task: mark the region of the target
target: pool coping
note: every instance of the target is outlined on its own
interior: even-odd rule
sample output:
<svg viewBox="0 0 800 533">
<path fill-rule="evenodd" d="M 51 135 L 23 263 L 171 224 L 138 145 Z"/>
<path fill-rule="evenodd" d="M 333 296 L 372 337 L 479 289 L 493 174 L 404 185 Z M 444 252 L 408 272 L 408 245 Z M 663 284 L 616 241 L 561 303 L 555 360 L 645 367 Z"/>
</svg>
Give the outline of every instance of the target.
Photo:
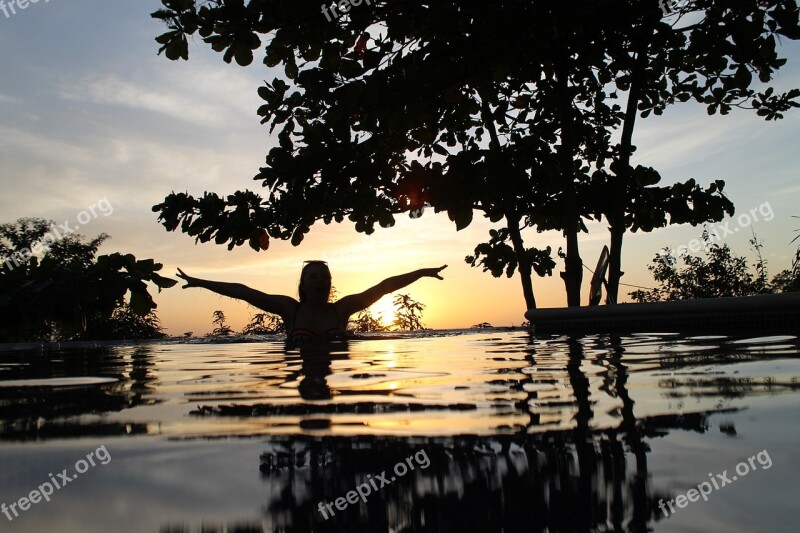
<svg viewBox="0 0 800 533">
<path fill-rule="evenodd" d="M 525 314 L 537 333 L 600 333 L 665 332 L 690 333 L 703 332 L 708 334 L 754 332 L 794 334 L 800 333 L 800 293 L 782 293 L 750 296 L 640 303 L 625 303 L 613 305 L 561 308 L 530 309 Z"/>
</svg>

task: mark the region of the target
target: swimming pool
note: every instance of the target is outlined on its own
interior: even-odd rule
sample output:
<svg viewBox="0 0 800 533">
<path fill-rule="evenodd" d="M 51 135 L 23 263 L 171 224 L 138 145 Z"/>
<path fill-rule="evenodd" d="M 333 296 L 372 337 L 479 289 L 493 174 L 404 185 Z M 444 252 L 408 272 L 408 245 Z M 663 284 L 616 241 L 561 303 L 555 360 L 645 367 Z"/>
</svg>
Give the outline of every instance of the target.
<svg viewBox="0 0 800 533">
<path fill-rule="evenodd" d="M 532 338 L 526 331 L 462 331 L 426 332 L 287 350 L 280 339 L 254 343 L 165 343 L 42 351 L 3 351 L 0 356 L 0 500 L 5 506 L 0 522 L 9 531 L 532 531 L 544 530 L 697 531 L 797 531 L 794 499 L 800 484 L 800 463 L 794 419 L 800 411 L 800 344 L 795 336 L 749 337 L 693 336 L 663 333 Z"/>
</svg>

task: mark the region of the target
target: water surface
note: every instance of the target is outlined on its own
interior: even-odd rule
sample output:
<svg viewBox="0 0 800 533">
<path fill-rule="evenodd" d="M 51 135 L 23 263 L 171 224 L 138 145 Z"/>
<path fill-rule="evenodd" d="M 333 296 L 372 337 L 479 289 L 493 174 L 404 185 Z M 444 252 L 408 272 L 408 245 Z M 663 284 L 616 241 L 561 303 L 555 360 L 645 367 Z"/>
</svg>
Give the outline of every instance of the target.
<svg viewBox="0 0 800 533">
<path fill-rule="evenodd" d="M 0 503 L 14 503 L 66 468 L 74 475 L 77 462 L 103 446 L 111 460 L 91 466 L 45 500 L 0 520 L 9 531 L 520 531 L 594 530 L 611 531 L 796 531 L 794 498 L 800 485 L 800 456 L 795 445 L 800 434 L 793 422 L 800 409 L 800 345 L 794 336 L 751 338 L 646 334 L 532 338 L 526 331 L 430 332 L 289 349 L 279 340 L 250 343 L 166 343 L 43 351 L 0 352 Z M 676 497 L 724 472 L 730 479 L 743 459 L 749 472 L 697 501 L 678 508 Z M 354 503 L 333 503 L 372 479 L 370 494 Z M 382 486 L 373 480 L 383 472 L 396 478 Z M 398 463 L 416 467 L 399 476 Z M 672 498 L 674 513 L 663 505 Z"/>
</svg>

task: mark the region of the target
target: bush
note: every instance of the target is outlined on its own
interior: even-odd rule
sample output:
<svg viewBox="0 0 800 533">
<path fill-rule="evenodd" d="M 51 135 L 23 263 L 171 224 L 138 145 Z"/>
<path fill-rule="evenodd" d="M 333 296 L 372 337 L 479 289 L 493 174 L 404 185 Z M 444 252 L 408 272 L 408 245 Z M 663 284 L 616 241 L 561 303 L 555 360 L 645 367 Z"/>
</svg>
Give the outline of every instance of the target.
<svg viewBox="0 0 800 533">
<path fill-rule="evenodd" d="M 710 241 L 708 232 L 704 231 L 702 235 L 705 251 L 705 258 L 685 254 L 676 259 L 671 253 L 657 254 L 648 268 L 659 286 L 651 290 L 637 290 L 628 294 L 637 302 L 652 302 L 656 301 L 755 295 L 798 290 L 798 277 L 788 270 L 784 270 L 769 281 L 766 262 L 761 255 L 761 245 L 754 236 L 750 242 L 757 255 L 753 273 L 745 257 L 734 255 L 727 244 L 721 246 Z M 683 264 L 683 268 L 678 268 L 679 259 Z"/>
</svg>

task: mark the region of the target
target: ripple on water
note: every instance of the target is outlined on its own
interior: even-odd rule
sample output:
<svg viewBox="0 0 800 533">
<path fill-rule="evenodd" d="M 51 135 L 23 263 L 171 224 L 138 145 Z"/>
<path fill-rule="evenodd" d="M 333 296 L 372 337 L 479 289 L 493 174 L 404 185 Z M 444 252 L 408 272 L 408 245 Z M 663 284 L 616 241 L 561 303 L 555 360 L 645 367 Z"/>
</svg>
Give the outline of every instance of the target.
<svg viewBox="0 0 800 533">
<path fill-rule="evenodd" d="M 80 376 L 82 377 L 68 377 L 40 379 L 25 379 L 0 381 L 0 387 L 12 388 L 23 387 L 72 387 L 89 386 L 113 383 L 119 381 L 116 378 L 102 377 Z"/>
<path fill-rule="evenodd" d="M 731 344 L 753 344 L 758 345 L 763 344 L 767 344 L 779 342 L 785 342 L 791 340 L 795 340 L 798 338 L 796 336 L 788 335 L 782 336 L 772 336 L 749 338 L 732 341 L 731 340 Z"/>
<path fill-rule="evenodd" d="M 636 402 L 636 416 L 671 416 L 675 413 L 747 406 L 750 398 L 767 394 L 782 395 L 797 390 L 793 381 L 800 368 L 784 361 L 799 360 L 800 346 L 795 336 L 745 338 L 714 335 L 682 336 L 666 333 L 569 337 L 558 335 L 536 338 L 513 331 L 352 341 L 312 355 L 286 350 L 281 342 L 232 345 L 227 344 L 153 345 L 136 350 L 116 349 L 102 355 L 56 356 L 49 361 L 16 355 L 0 358 L 0 365 L 27 365 L 2 367 L 0 374 L 12 379 L 0 382 L 0 401 L 32 422 L 54 418 L 49 407 L 60 402 L 65 416 L 79 424 L 80 414 L 104 412 L 106 423 L 146 423 L 158 433 L 183 437 L 237 435 L 315 431 L 331 435 L 364 434 L 493 434 L 507 430 L 531 434 L 552 429 L 571 429 L 580 421 L 596 428 L 616 427 L 620 414 Z M 446 409 L 442 406 L 470 406 L 469 410 Z M 74 395 L 69 388 L 84 387 Z"/>
<path fill-rule="evenodd" d="M 800 343 L 793 337 L 681 337 L 659 334 L 530 339 L 515 332 L 444 334 L 351 342 L 345 351 L 304 353 L 286 351 L 280 341 L 258 344 L 163 344 L 116 348 L 98 353 L 0 354 L 0 402 L 0 455 L 4 459 L 0 503 L 26 494 L 56 468 L 78 468 L 80 457 L 102 443 L 115 462 L 81 481 L 78 490 L 60 491 L 57 501 L 24 516 L 29 531 L 167 531 L 185 517 L 187 530 L 216 529 L 376 530 L 432 529 L 489 531 L 501 524 L 508 530 L 690 530 L 790 531 L 796 520 L 791 507 L 800 471 L 796 450 L 800 432 L 794 421 L 800 402 Z M 676 498 L 711 473 L 738 472 L 742 464 L 753 472 L 735 486 L 663 520 L 656 502 Z M 392 478 L 390 488 L 329 517 L 316 512 L 320 501 L 330 506 L 371 479 L 386 485 L 382 471 Z M 128 513 L 122 522 L 117 500 L 148 513 Z"/>
</svg>

